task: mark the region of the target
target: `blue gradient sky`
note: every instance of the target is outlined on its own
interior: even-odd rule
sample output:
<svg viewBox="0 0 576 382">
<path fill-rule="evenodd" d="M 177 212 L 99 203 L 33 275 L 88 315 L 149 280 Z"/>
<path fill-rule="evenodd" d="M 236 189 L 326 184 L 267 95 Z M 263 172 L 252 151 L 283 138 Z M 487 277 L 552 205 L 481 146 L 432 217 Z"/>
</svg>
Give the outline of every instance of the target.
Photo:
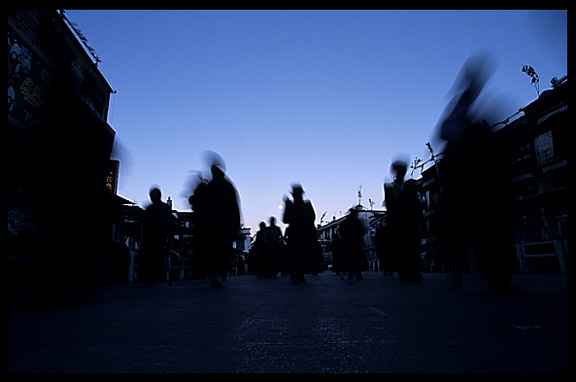
<svg viewBox="0 0 576 382">
<path fill-rule="evenodd" d="M 550 87 L 549 79 L 567 74 L 567 11 L 168 11 L 68 10 L 65 15 L 78 26 L 101 59 L 100 70 L 118 93 L 112 96 L 109 122 L 116 131 L 121 163 L 119 194 L 144 206 L 151 184 L 160 185 L 164 200 L 170 195 L 177 210 L 187 210 L 186 186 L 191 170 L 207 170 L 203 157 L 204 150 L 214 150 L 226 160 L 228 174 L 240 193 L 244 224 L 256 231 L 259 222 L 275 215 L 280 221 L 282 196 L 290 191 L 291 182 L 300 182 L 316 208 L 317 220 L 326 210 L 328 219 L 338 216 L 358 202 L 358 187 L 362 185 L 363 205 L 367 206 L 370 197 L 380 209 L 383 201 L 382 183 L 390 180 L 389 166 L 394 156 L 429 158 L 425 143 L 432 140 L 435 126 L 451 96 L 450 89 L 463 62 L 478 50 L 489 50 L 498 67 L 488 86 L 495 111 L 504 119 L 538 97 L 522 67 L 531 64 L 540 76 L 540 91 Z"/>
</svg>

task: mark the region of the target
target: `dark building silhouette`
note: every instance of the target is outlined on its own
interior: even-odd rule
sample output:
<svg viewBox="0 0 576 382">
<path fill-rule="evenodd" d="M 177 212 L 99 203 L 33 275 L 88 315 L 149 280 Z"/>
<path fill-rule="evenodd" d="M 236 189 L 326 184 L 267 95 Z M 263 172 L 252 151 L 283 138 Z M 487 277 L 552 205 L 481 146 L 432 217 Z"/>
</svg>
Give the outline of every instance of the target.
<svg viewBox="0 0 576 382">
<path fill-rule="evenodd" d="M 514 239 L 517 260 L 516 267 L 518 272 L 567 272 L 566 257 L 568 245 L 567 225 L 568 217 L 568 141 L 567 78 L 553 81 L 553 88 L 542 92 L 540 97 L 521 109 L 517 118 L 498 124 L 491 129 L 494 140 L 504 147 L 505 157 L 501 164 L 512 201 L 512 208 L 514 223 Z M 442 215 L 442 192 L 444 165 L 440 155 L 437 166 L 429 166 L 422 174 L 418 182 L 425 209 L 424 228 L 424 239 L 429 243 L 431 268 L 442 270 L 434 258 L 434 247 Z M 464 270 L 478 270 L 475 255 L 471 252 L 460 262 Z M 470 199 L 470 214 L 475 215 L 474 201 Z M 465 176 L 473 177 L 478 175 L 466 172 Z"/>
<path fill-rule="evenodd" d="M 376 229 L 380 224 L 381 221 L 385 219 L 386 211 L 382 210 L 376 210 L 368 209 L 359 204 L 354 207 L 364 228 L 363 242 L 364 250 L 368 262 L 369 270 L 374 271 L 380 270 L 380 262 L 376 248 L 375 237 Z M 322 225 L 317 226 L 318 237 L 324 253 L 324 263 L 326 267 L 333 265 L 334 258 L 331 244 L 338 231 L 340 226 L 348 216 L 348 212 L 347 214 L 337 218 L 333 217 L 332 221 Z"/>
<path fill-rule="evenodd" d="M 74 34 L 63 13 L 51 10 L 9 10 L 7 17 L 8 47 L 8 98 L 7 161 L 9 264 L 13 277 L 18 279 L 21 271 L 42 283 L 44 290 L 54 288 L 63 291 L 100 282 L 104 273 L 107 249 L 117 205 L 124 203 L 113 194 L 115 186 L 113 177 L 116 167 L 110 161 L 115 132 L 107 122 L 109 100 L 113 90 L 97 67 L 97 63 Z M 86 210 L 90 210 L 90 217 L 85 219 Z"/>
<path fill-rule="evenodd" d="M 509 147 L 507 161 L 508 183 L 516 200 L 516 221 L 515 238 L 520 272 L 567 272 L 566 257 L 568 246 L 567 224 L 568 220 L 568 183 L 569 179 L 568 164 L 568 88 L 567 79 L 563 83 L 556 82 L 553 89 L 543 91 L 540 97 L 522 109 L 524 116 L 505 126 L 497 126 L 496 137 L 504 142 Z"/>
</svg>

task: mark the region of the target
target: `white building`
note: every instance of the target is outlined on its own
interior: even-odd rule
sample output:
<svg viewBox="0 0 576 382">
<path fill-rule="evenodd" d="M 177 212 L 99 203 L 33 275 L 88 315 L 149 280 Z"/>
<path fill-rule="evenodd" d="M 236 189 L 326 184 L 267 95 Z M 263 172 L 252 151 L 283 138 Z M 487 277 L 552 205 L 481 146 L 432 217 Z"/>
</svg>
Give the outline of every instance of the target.
<svg viewBox="0 0 576 382">
<path fill-rule="evenodd" d="M 369 266 L 369 270 L 379 271 L 379 258 L 374 245 L 374 238 L 377 225 L 382 221 L 386 214 L 386 210 L 369 210 L 360 204 L 354 207 L 358 213 L 358 218 L 361 222 L 364 228 L 364 248 L 367 258 Z M 325 264 L 331 267 L 332 261 L 332 254 L 329 247 L 334 234 L 338 232 L 339 226 L 348 216 L 349 213 L 338 218 L 334 218 L 331 222 L 317 226 L 318 239 L 322 246 L 324 255 Z"/>
</svg>

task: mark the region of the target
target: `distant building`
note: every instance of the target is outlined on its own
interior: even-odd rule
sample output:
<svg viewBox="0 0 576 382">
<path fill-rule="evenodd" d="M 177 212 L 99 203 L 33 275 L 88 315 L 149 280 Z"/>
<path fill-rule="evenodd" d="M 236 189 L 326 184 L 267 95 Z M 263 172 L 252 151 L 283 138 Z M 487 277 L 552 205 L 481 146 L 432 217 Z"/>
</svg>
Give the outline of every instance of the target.
<svg viewBox="0 0 576 382">
<path fill-rule="evenodd" d="M 353 207 L 358 211 L 358 217 L 364 228 L 364 248 L 370 270 L 379 270 L 379 261 L 374 242 L 374 238 L 377 224 L 385 217 L 386 211 L 380 210 L 369 210 L 361 205 Z M 325 266 L 331 267 L 332 262 L 332 254 L 330 249 L 330 245 L 335 233 L 337 233 L 340 225 L 349 215 L 345 215 L 339 218 L 334 218 L 332 221 L 317 227 L 318 239 L 323 249 Z"/>
<path fill-rule="evenodd" d="M 234 243 L 234 248 L 239 252 L 244 253 L 248 253 L 251 247 L 251 227 L 243 227 L 245 226 L 241 227 L 239 233 L 238 238 Z"/>
</svg>

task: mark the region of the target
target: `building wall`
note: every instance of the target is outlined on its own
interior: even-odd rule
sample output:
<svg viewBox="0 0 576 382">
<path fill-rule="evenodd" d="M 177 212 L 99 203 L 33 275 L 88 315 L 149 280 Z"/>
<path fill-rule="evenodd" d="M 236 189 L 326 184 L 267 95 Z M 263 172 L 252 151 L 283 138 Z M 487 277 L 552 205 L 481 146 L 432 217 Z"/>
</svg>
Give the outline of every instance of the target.
<svg viewBox="0 0 576 382">
<path fill-rule="evenodd" d="M 363 239 L 364 245 L 364 250 L 369 264 L 370 270 L 377 270 L 379 261 L 374 242 L 374 238 L 376 227 L 374 220 L 378 218 L 382 218 L 385 214 L 385 211 L 376 210 L 378 211 L 368 210 L 361 206 L 355 206 L 358 210 L 358 218 L 363 225 L 365 234 Z M 341 223 L 346 219 L 347 215 L 346 215 L 321 226 L 317 227 L 318 239 L 323 249 L 325 257 L 325 261 L 331 262 L 331 252 L 329 248 L 332 239 L 337 232 Z"/>
<path fill-rule="evenodd" d="M 105 184 L 115 131 L 106 122 L 109 99 L 112 90 L 59 14 L 55 11 L 37 10 L 9 11 L 8 18 L 8 122 L 9 158 L 12 162 L 10 178 L 16 184 L 25 184 L 47 173 L 52 173 L 55 181 L 44 180 L 61 188 L 70 187 L 67 192 L 82 191 L 82 186 L 96 187 L 96 185 Z"/>
<path fill-rule="evenodd" d="M 516 202 L 517 226 L 515 237 L 519 256 L 519 267 L 522 271 L 551 272 L 557 271 L 566 272 L 566 257 L 568 245 L 567 227 L 569 202 L 568 195 L 568 136 L 567 81 L 556 88 L 545 92 L 535 101 L 524 108 L 525 116 L 509 126 L 498 131 L 500 138 L 506 141 L 510 147 L 508 160 L 509 170 L 509 183 Z"/>
<path fill-rule="evenodd" d="M 501 163 L 506 170 L 508 186 L 515 213 L 515 239 L 518 255 L 518 270 L 534 272 L 566 272 L 565 256 L 568 248 L 567 230 L 568 210 L 568 138 L 567 81 L 557 88 L 542 93 L 541 97 L 525 107 L 523 116 L 504 126 L 498 126 L 493 137 L 503 143 L 507 149 L 506 163 Z M 434 242 L 442 215 L 442 161 L 440 160 L 437 167 L 433 166 L 426 169 L 418 181 L 425 208 L 425 219 L 424 228 L 426 239 Z"/>
<path fill-rule="evenodd" d="M 40 258 L 48 264 L 49 275 L 40 274 L 40 278 L 68 277 L 78 283 L 99 278 L 105 265 L 104 250 L 111 234 L 111 223 L 114 213 L 114 200 L 106 187 L 106 179 L 109 174 L 109 163 L 115 132 L 107 123 L 108 104 L 112 90 L 92 60 L 58 12 L 49 10 L 9 10 L 7 19 L 8 53 L 8 127 L 5 131 L 7 140 L 8 224 L 11 252 L 20 256 Z"/>
</svg>

